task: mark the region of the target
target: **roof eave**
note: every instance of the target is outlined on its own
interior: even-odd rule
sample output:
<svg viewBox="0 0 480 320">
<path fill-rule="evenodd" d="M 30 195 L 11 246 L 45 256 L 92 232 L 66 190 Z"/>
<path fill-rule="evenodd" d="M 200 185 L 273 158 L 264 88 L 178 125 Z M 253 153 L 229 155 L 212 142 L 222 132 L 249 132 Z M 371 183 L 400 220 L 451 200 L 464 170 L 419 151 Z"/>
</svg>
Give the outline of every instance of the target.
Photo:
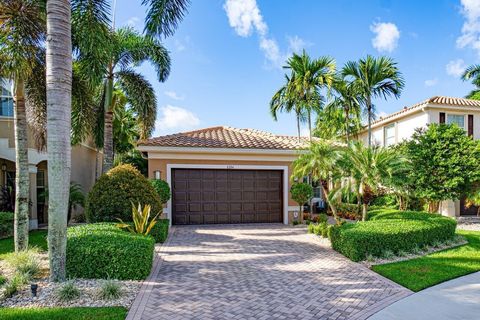
<svg viewBox="0 0 480 320">
<path fill-rule="evenodd" d="M 166 152 L 189 153 L 211 153 L 234 154 L 257 154 L 286 155 L 297 154 L 305 149 L 300 148 L 296 149 L 268 149 L 246 148 L 224 148 L 202 147 L 181 147 L 159 146 L 144 145 L 140 145 L 136 148 L 142 152 Z"/>
</svg>

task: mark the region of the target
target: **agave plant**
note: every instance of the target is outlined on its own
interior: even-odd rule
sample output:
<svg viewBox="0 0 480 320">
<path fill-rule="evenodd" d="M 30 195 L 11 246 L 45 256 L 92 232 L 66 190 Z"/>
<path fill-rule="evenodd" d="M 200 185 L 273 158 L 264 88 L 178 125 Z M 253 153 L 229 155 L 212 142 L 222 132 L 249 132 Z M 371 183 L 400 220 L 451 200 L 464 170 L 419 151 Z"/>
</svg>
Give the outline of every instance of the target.
<svg viewBox="0 0 480 320">
<path fill-rule="evenodd" d="M 144 235 L 148 235 L 157 222 L 157 219 L 160 213 L 150 219 L 151 207 L 150 205 L 145 205 L 142 210 L 141 204 L 139 203 L 137 208 L 132 202 L 132 213 L 133 227 L 131 223 L 126 223 L 119 219 L 120 223 L 116 224 L 117 228 L 127 229 L 129 232 Z"/>
</svg>

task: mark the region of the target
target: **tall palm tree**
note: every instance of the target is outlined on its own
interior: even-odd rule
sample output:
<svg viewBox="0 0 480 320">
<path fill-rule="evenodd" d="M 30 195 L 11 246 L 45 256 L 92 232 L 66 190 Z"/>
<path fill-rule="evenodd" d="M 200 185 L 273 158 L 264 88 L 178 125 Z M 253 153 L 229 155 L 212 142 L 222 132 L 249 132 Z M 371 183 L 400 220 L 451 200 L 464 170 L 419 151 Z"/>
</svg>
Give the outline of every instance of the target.
<svg viewBox="0 0 480 320">
<path fill-rule="evenodd" d="M 104 157 L 103 172 L 109 171 L 113 164 L 113 133 L 112 124 L 115 105 L 114 92 L 116 87 L 120 88 L 124 93 L 131 108 L 136 114 L 139 121 L 141 139 L 150 135 L 154 127 L 156 115 L 157 103 L 153 87 L 140 73 L 136 72 L 134 68 L 147 60 L 155 67 L 159 81 L 164 82 L 170 73 L 170 58 L 167 51 L 159 41 L 149 36 L 143 36 L 131 28 L 123 28 L 111 33 L 110 39 L 104 49 L 108 54 L 101 58 L 106 58 L 95 64 L 104 66 L 104 73 L 92 72 L 91 68 L 82 69 L 83 74 L 93 82 L 102 85 L 101 96 L 101 102 L 103 109 L 101 116 L 103 120 L 103 141 Z M 85 54 L 79 60 L 81 66 L 87 66 L 91 63 L 83 61 L 91 61 L 99 57 Z"/>
<path fill-rule="evenodd" d="M 360 142 L 356 141 L 350 143 L 348 147 L 343 152 L 342 160 L 340 161 L 341 165 L 347 173 L 353 179 L 358 194 L 362 203 L 362 220 L 365 221 L 367 217 L 368 205 L 371 199 L 369 195 L 376 192 L 382 187 L 386 187 L 394 178 L 404 173 L 407 167 L 407 162 L 405 158 L 398 154 L 398 152 L 391 148 L 385 148 L 377 146 L 373 146 L 369 147 Z"/>
<path fill-rule="evenodd" d="M 24 250 L 28 247 L 28 238 L 29 220 L 28 216 L 29 206 L 29 184 L 28 152 L 25 87 L 29 84 L 34 85 L 31 80 L 34 70 L 39 58 L 39 53 L 45 37 L 45 17 L 43 7 L 38 1 L 28 0 L 5 0 L 0 3 L 0 77 L 12 79 L 12 93 L 14 101 L 14 120 L 16 155 L 16 177 L 15 200 L 14 239 L 15 251 Z"/>
<path fill-rule="evenodd" d="M 328 204 L 337 223 L 340 222 L 338 215 L 335 201 L 329 191 L 321 181 L 328 181 L 336 177 L 338 170 L 337 162 L 340 158 L 338 148 L 333 145 L 320 140 L 319 142 L 311 142 L 308 150 L 306 153 L 302 153 L 293 163 L 293 168 L 292 177 L 302 178 L 310 175 L 314 181 L 318 181 L 327 200 Z"/>
<path fill-rule="evenodd" d="M 371 126 L 373 115 L 374 117 L 372 99 L 377 98 L 382 98 L 386 99 L 390 95 L 399 98 L 404 86 L 404 80 L 402 75 L 393 59 L 386 57 L 382 57 L 376 58 L 369 55 L 367 57 L 358 61 L 351 61 L 346 63 L 341 72 L 342 77 L 346 78 L 362 98 L 368 117 L 368 146 L 371 146 Z"/>
<path fill-rule="evenodd" d="M 48 240 L 50 267 L 50 279 L 56 282 L 65 280 L 66 247 L 66 235 L 71 163 L 71 146 L 70 142 L 71 116 L 72 68 L 72 49 L 70 16 L 71 18 L 71 8 L 69 0 L 47 0 L 47 30 L 46 53 L 46 83 L 47 105 L 47 133 L 49 195 L 48 225 L 49 224 Z"/>
<path fill-rule="evenodd" d="M 350 86 L 348 82 L 344 79 L 337 77 L 333 83 L 332 88 L 335 93 L 333 98 L 325 107 L 325 112 L 326 114 L 339 112 L 342 116 L 340 119 L 342 128 L 341 132 L 345 137 L 347 144 L 350 140 L 350 136 L 358 132 L 360 128 L 361 116 L 360 97 L 354 86 Z"/>
<path fill-rule="evenodd" d="M 301 129 L 300 124 L 306 121 L 306 114 L 297 98 L 297 96 L 293 93 L 291 83 L 291 79 L 295 77 L 294 73 L 292 76 L 285 75 L 285 84 L 275 93 L 270 102 L 270 112 L 274 120 L 274 121 L 278 121 L 278 112 L 295 112 L 296 118 L 298 138 L 300 141 L 301 135 Z"/>
<path fill-rule="evenodd" d="M 464 71 L 464 72 L 461 77 L 463 81 L 466 81 L 471 80 L 472 84 L 476 87 L 465 97 L 471 99 L 480 100 L 480 64 L 475 64 L 470 66 Z"/>
<path fill-rule="evenodd" d="M 284 68 L 292 70 L 292 76 L 289 83 L 290 91 L 295 97 L 296 102 L 307 116 L 310 140 L 312 136 L 312 127 L 311 123 L 312 113 L 318 112 L 321 96 L 321 89 L 330 87 L 334 79 L 336 65 L 334 59 L 324 56 L 317 59 L 311 59 L 304 50 L 302 55 L 294 54 L 287 60 L 287 64 Z"/>
</svg>

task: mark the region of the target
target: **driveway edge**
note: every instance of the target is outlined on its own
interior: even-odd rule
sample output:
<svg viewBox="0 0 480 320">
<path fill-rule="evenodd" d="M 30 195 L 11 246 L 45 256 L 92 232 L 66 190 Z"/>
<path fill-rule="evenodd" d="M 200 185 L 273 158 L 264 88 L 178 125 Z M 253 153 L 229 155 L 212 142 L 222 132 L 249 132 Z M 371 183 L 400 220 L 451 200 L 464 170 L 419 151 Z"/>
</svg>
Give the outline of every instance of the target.
<svg viewBox="0 0 480 320">
<path fill-rule="evenodd" d="M 135 320 L 140 319 L 144 311 L 146 306 L 155 283 L 153 280 L 157 274 L 161 266 L 163 261 L 162 256 L 167 246 L 170 242 L 176 229 L 175 227 L 171 227 L 166 241 L 162 243 L 159 249 L 154 252 L 155 256 L 153 265 L 152 270 L 149 276 L 143 283 L 141 287 L 140 291 L 136 297 L 127 315 L 126 320 Z"/>
</svg>

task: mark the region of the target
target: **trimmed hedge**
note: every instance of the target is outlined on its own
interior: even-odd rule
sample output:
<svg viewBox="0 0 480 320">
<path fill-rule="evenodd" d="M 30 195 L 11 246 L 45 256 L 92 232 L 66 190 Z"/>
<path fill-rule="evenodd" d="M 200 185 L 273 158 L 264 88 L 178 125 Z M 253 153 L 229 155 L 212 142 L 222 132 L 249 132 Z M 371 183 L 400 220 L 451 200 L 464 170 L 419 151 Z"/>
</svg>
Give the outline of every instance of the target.
<svg viewBox="0 0 480 320">
<path fill-rule="evenodd" d="M 151 184 L 159 196 L 160 198 L 160 202 L 163 204 L 167 203 L 169 199 L 170 201 L 171 195 L 171 191 L 169 186 L 167 182 L 163 180 L 157 179 L 153 179 L 149 180 Z"/>
<path fill-rule="evenodd" d="M 169 219 L 158 219 L 155 225 L 150 232 L 150 235 L 154 238 L 156 243 L 161 243 L 165 242 L 168 236 L 169 226 Z"/>
<path fill-rule="evenodd" d="M 332 248 L 354 261 L 360 261 L 365 259 L 368 254 L 380 258 L 387 249 L 395 254 L 401 251 L 411 251 L 418 247 L 422 247 L 427 245 L 431 245 L 436 242 L 442 242 L 455 237 L 456 221 L 450 218 L 424 212 L 390 210 L 379 210 L 371 214 L 371 220 L 365 222 L 349 223 L 338 227 L 334 227 L 331 231 L 331 236 Z"/>
<path fill-rule="evenodd" d="M 111 223 L 98 223 L 78 226 L 68 228 L 67 235 L 67 256 L 66 269 L 68 278 L 82 278 L 93 279 L 97 278 L 106 279 L 133 280 L 144 280 L 149 274 L 152 267 L 155 241 L 153 237 L 135 234 L 121 230 Z"/>
<path fill-rule="evenodd" d="M 132 221 L 132 202 L 136 207 L 139 203 L 143 206 L 147 204 L 151 205 L 151 213 L 156 214 L 163 210 L 159 195 L 151 184 L 137 169 L 127 164 L 118 166 L 110 170 L 99 178 L 88 195 L 85 208 L 85 214 L 88 222 L 117 222 L 117 217 L 125 222 Z"/>
<path fill-rule="evenodd" d="M 12 237 L 14 233 L 14 213 L 10 212 L 0 212 L 0 239 L 5 238 Z"/>
</svg>

